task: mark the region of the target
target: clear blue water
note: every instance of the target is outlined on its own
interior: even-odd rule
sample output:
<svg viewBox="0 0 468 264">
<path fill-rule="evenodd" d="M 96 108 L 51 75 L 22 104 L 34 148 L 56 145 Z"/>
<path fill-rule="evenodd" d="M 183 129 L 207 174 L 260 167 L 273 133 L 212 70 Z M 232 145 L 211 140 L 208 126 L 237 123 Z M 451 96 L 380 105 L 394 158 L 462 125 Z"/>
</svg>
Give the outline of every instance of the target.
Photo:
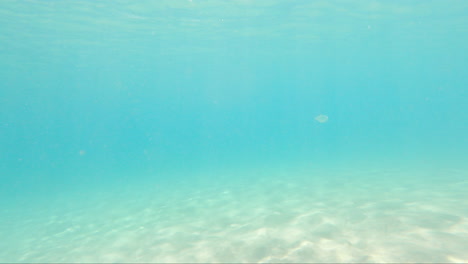
<svg viewBox="0 0 468 264">
<path fill-rule="evenodd" d="M 401 1 L 279 1 L 232 1 L 172 0 L 162 1 L 7 1 L 0 2 L 0 192 L 1 206 L 0 235 L 15 242 L 0 243 L 0 262 L 109 261 L 209 261 L 339 261 L 424 261 L 447 262 L 468 261 L 468 255 L 461 249 L 468 247 L 468 195 L 463 192 L 468 180 L 468 78 L 468 2 L 463 0 Z M 433 257 L 427 254 L 439 246 L 422 241 L 441 241 L 406 236 L 400 229 L 392 232 L 421 248 L 385 252 L 386 244 L 378 250 L 366 246 L 351 239 L 346 240 L 358 251 L 339 258 L 321 244 L 325 238 L 339 246 L 344 235 L 331 236 L 320 233 L 298 238 L 290 236 L 259 241 L 242 238 L 242 234 L 262 230 L 271 222 L 259 220 L 250 231 L 238 229 L 239 241 L 265 249 L 249 253 L 232 237 L 221 250 L 213 239 L 213 230 L 222 220 L 210 222 L 196 210 L 187 210 L 185 201 L 198 199 L 193 208 L 205 208 L 205 214 L 238 220 L 255 210 L 243 207 L 254 201 L 259 210 L 294 196 L 295 201 L 284 214 L 298 221 L 298 215 L 316 210 L 313 206 L 305 208 L 302 202 L 313 196 L 314 191 L 305 192 L 309 177 L 328 184 L 320 185 L 325 199 L 327 191 L 360 190 L 368 185 L 366 200 L 375 202 L 380 213 L 408 207 L 407 229 L 447 234 L 444 247 Z M 199 219 L 201 224 L 188 233 L 199 234 L 196 239 L 176 239 L 178 233 L 165 233 L 166 242 L 156 241 L 138 246 L 141 237 L 131 227 L 123 231 L 116 227 L 112 237 L 98 227 L 82 228 L 90 223 L 106 223 L 157 208 L 153 201 L 168 201 L 172 211 L 144 223 L 167 223 L 158 230 L 187 226 L 173 219 Z M 393 207 L 378 207 L 389 202 L 378 195 L 387 190 L 396 190 L 388 199 L 413 195 Z M 357 191 L 330 202 L 327 208 L 339 208 L 359 196 Z M 364 213 L 369 235 L 386 220 Z M 61 236 L 71 226 L 81 226 L 79 233 L 68 233 L 69 249 L 53 251 L 66 239 Z M 434 205 L 436 216 L 415 209 L 421 200 Z M 190 249 L 184 259 L 175 251 L 159 249 L 168 244 L 175 248 Z M 105 248 L 106 241 L 126 237 L 119 247 Z M 294 224 L 285 220 L 269 230 L 273 232 Z M 234 214 L 231 207 L 221 210 L 217 205 L 230 204 L 243 209 Z M 130 202 L 132 210 L 121 212 L 114 208 Z M 310 245 L 311 255 L 291 255 L 298 248 L 305 252 Z M 270 241 L 287 241 L 276 252 Z M 315 118 L 320 115 L 328 116 L 327 122 L 318 122 Z M 238 193 L 226 201 L 222 198 L 225 193 Z M 164 186 L 161 192 L 152 191 L 152 185 Z M 194 257 L 201 249 L 212 253 Z M 95 248 L 78 252 L 72 248 Z M 49 241 L 37 247 L 41 238 Z M 279 195 L 266 199 L 268 193 Z M 103 199 L 109 204 L 98 206 Z M 395 211 L 396 220 L 402 211 Z"/>
</svg>

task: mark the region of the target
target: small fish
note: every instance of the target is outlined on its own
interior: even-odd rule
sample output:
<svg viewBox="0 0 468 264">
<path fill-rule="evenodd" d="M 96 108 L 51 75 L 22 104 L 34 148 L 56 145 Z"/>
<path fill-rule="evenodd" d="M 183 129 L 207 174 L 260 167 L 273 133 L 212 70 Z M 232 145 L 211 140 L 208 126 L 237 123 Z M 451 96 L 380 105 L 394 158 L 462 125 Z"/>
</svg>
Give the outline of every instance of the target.
<svg viewBox="0 0 468 264">
<path fill-rule="evenodd" d="M 328 116 L 326 115 L 322 115 L 322 114 L 317 116 L 316 115 L 315 120 L 321 123 L 324 123 L 328 121 Z"/>
</svg>

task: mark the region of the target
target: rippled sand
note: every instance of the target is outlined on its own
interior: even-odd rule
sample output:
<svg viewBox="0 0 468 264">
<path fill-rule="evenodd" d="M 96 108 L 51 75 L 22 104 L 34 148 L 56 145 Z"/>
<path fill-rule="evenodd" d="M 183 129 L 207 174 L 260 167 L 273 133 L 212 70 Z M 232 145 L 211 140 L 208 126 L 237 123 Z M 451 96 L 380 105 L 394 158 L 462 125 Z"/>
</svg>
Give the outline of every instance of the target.
<svg viewBox="0 0 468 264">
<path fill-rule="evenodd" d="M 326 172 L 303 170 L 299 172 L 252 172 L 238 180 L 213 179 L 209 177 L 163 184 L 156 181 L 100 193 L 65 196 L 46 206 L 31 203 L 23 208 L 3 210 L 8 215 L 0 221 L 0 262 L 439 262 L 468 262 L 468 180 L 466 171 L 446 170 L 437 172 L 407 171 L 332 171 Z"/>
</svg>

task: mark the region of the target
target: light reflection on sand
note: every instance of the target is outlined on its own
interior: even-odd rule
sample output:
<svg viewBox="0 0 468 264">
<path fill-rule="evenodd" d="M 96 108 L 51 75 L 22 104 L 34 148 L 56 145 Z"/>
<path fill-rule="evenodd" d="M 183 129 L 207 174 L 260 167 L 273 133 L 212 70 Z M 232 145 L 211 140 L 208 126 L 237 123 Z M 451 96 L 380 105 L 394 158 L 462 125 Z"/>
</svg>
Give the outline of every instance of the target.
<svg viewBox="0 0 468 264">
<path fill-rule="evenodd" d="M 0 261 L 45 262 L 288 262 L 468 262 L 468 208 L 465 182 L 458 177 L 456 181 L 447 176 L 433 184 L 429 181 L 422 183 L 393 171 L 392 177 L 359 177 L 360 172 L 348 173 L 346 177 L 299 177 L 295 178 L 267 177 L 252 180 L 247 184 L 220 183 L 204 189 L 190 188 L 166 188 L 164 192 L 154 193 L 143 187 L 128 190 L 117 197 L 110 193 L 105 196 L 97 196 L 85 206 L 76 201 L 75 207 L 53 207 L 30 219 L 21 219 L 21 214 L 9 223 L 0 225 L 0 234 L 11 239 L 0 242 Z"/>
</svg>

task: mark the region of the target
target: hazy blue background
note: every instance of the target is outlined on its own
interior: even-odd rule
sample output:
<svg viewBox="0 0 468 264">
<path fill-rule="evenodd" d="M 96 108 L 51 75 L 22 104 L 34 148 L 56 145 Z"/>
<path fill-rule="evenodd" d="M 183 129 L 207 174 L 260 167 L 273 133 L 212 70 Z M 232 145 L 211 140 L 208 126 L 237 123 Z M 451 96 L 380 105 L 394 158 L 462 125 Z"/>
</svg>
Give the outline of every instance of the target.
<svg viewBox="0 0 468 264">
<path fill-rule="evenodd" d="M 106 184 L 126 183 L 148 177 L 176 177 L 190 181 L 190 172 L 278 166 L 296 162 L 336 167 L 357 164 L 364 167 L 405 163 L 416 166 L 463 166 L 467 155 L 468 106 L 467 102 L 468 66 L 467 1 L 312 1 L 197 1 L 15 1 L 0 1 L 0 177 L 3 197 L 23 196 L 28 192 L 52 192 L 73 188 L 105 188 Z M 328 115 L 329 122 L 320 123 L 313 119 L 320 114 Z"/>
</svg>

